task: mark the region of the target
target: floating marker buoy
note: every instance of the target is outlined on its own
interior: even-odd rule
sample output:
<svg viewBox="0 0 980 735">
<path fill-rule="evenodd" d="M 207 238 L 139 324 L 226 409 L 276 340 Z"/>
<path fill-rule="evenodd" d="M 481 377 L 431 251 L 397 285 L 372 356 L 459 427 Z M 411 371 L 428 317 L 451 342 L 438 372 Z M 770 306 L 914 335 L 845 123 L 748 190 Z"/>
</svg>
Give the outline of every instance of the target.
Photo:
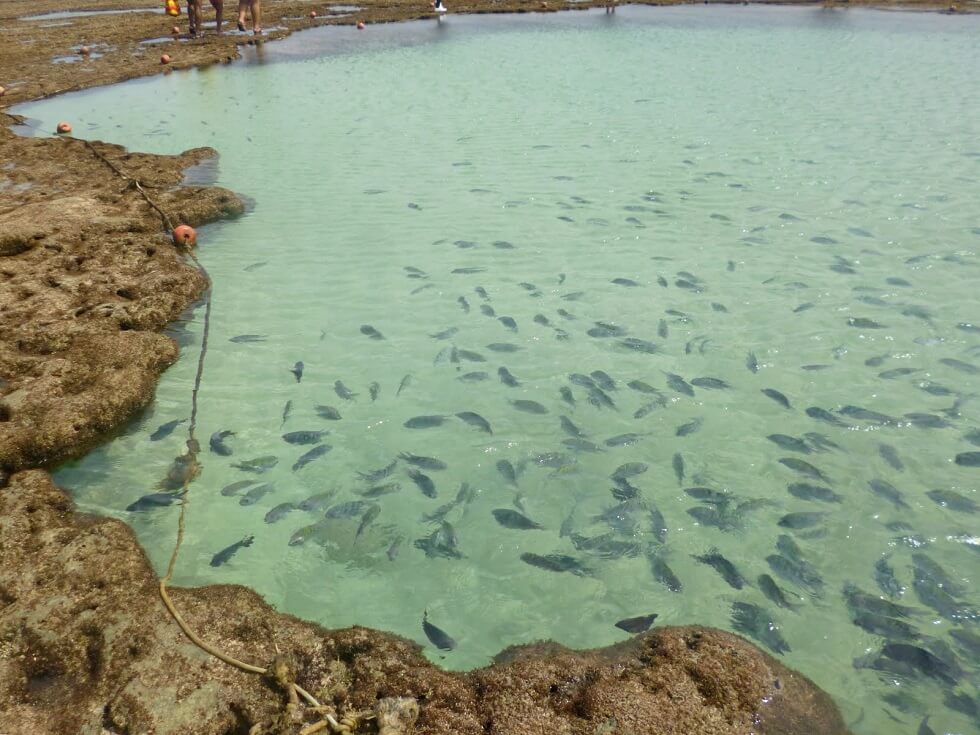
<svg viewBox="0 0 980 735">
<path fill-rule="evenodd" d="M 172 35 L 178 35 L 182 32 L 181 31 L 179 27 L 175 25 L 175 26 L 172 27 L 171 31 Z"/>
<path fill-rule="evenodd" d="M 359 21 L 356 26 L 358 30 L 363 30 L 365 29 L 365 25 L 363 22 Z"/>
<path fill-rule="evenodd" d="M 315 19 L 317 17 L 317 13 L 315 10 L 311 10 L 309 14 L 309 16 L 311 19 Z"/>
<path fill-rule="evenodd" d="M 178 226 L 173 230 L 172 237 L 175 245 L 196 246 L 196 231 L 188 225 L 183 224 Z"/>
<path fill-rule="evenodd" d="M 168 64 L 171 62 L 171 58 L 169 54 L 163 54 L 160 59 L 162 65 L 163 64 Z"/>
<path fill-rule="evenodd" d="M 87 46 L 83 46 L 79 49 L 79 53 L 84 56 L 86 56 L 90 54 L 90 48 Z"/>
<path fill-rule="evenodd" d="M 6 90 L 3 86 L 0 86 L 0 97 L 1 97 L 5 94 Z"/>
<path fill-rule="evenodd" d="M 57 134 L 68 134 L 72 132 L 72 127 L 70 123 L 66 122 L 58 122 L 56 129 Z"/>
</svg>

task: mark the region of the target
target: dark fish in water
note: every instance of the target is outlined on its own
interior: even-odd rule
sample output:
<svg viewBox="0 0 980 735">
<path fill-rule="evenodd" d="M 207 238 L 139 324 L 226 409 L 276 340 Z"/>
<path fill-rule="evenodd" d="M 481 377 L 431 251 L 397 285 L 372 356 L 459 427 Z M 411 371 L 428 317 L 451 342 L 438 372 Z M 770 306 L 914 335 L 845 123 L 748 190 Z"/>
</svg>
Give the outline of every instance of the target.
<svg viewBox="0 0 980 735">
<path fill-rule="evenodd" d="M 224 442 L 225 439 L 235 435 L 233 431 L 223 430 L 212 434 L 209 440 L 209 445 L 211 452 L 223 456 L 228 456 L 232 455 L 232 450 Z"/>
<path fill-rule="evenodd" d="M 463 382 L 481 382 L 489 379 L 489 373 L 482 371 L 475 371 L 473 372 L 469 372 L 457 378 L 459 380 Z"/>
<path fill-rule="evenodd" d="M 884 379 L 894 379 L 918 372 L 920 369 L 903 367 L 901 368 L 896 368 L 883 371 L 878 374 L 878 377 Z"/>
<path fill-rule="evenodd" d="M 419 471 L 411 468 L 407 473 L 412 480 L 422 492 L 426 496 L 432 498 L 436 498 L 437 494 L 435 485 L 431 478 Z"/>
<path fill-rule="evenodd" d="M 509 401 L 514 408 L 520 411 L 533 414 L 547 414 L 548 410 L 541 404 L 533 400 L 521 399 Z"/>
<path fill-rule="evenodd" d="M 626 541 L 616 538 L 612 532 L 589 538 L 572 532 L 569 537 L 577 550 L 586 552 L 603 559 L 613 559 L 626 557 L 633 557 L 640 553 L 641 547 L 637 541 Z"/>
<path fill-rule="evenodd" d="M 775 401 L 784 407 L 791 410 L 792 406 L 786 396 L 777 390 L 769 388 L 767 388 L 760 390 L 763 394 Z"/>
<path fill-rule="evenodd" d="M 380 384 L 377 382 L 373 382 L 369 384 L 369 395 L 372 401 L 376 401 L 380 394 L 381 388 Z"/>
<path fill-rule="evenodd" d="M 336 494 L 336 490 L 331 490 L 312 495 L 299 503 L 297 507 L 301 510 L 309 512 L 317 512 L 325 510 L 329 503 Z"/>
<path fill-rule="evenodd" d="M 293 373 L 297 383 L 301 382 L 304 370 L 304 363 L 298 360 L 290 370 L 291 373 Z"/>
<path fill-rule="evenodd" d="M 890 445 L 884 444 L 879 444 L 879 454 L 892 468 L 898 471 L 904 471 L 904 466 L 899 457 L 895 448 Z"/>
<path fill-rule="evenodd" d="M 714 389 L 718 390 L 727 389 L 731 387 L 728 383 L 720 379 L 709 377 L 698 377 L 700 378 L 695 378 L 690 381 L 693 386 L 699 387 L 705 389 Z"/>
<path fill-rule="evenodd" d="M 639 283 L 630 279 L 626 278 L 619 277 L 612 280 L 611 283 L 617 285 L 628 287 L 637 287 L 641 285 Z"/>
<path fill-rule="evenodd" d="M 919 552 L 912 554 L 913 565 L 916 572 L 920 572 L 952 595 L 962 595 L 965 591 L 958 583 L 954 581 L 940 565 L 924 553 Z"/>
<path fill-rule="evenodd" d="M 673 390 L 679 393 L 694 397 L 694 390 L 681 376 L 671 373 L 666 373 L 667 379 L 667 385 Z"/>
<path fill-rule="evenodd" d="M 848 405 L 840 409 L 838 413 L 860 420 L 882 425 L 892 424 L 897 423 L 897 419 L 878 412 L 872 411 L 858 406 Z"/>
<path fill-rule="evenodd" d="M 237 494 L 241 490 L 252 485 L 259 484 L 254 480 L 242 480 L 225 486 L 221 491 L 221 495 L 226 496 L 232 496 Z"/>
<path fill-rule="evenodd" d="M 457 299 L 457 303 L 459 303 L 464 313 L 469 313 L 470 309 L 470 306 L 467 300 L 464 296 L 459 296 Z"/>
<path fill-rule="evenodd" d="M 500 367 L 498 370 L 498 376 L 501 382 L 509 387 L 519 387 L 520 383 L 506 367 Z"/>
<path fill-rule="evenodd" d="M 758 577 L 757 581 L 761 591 L 768 599 L 779 607 L 791 610 L 795 610 L 799 605 L 790 602 L 785 593 L 773 579 L 769 574 L 763 574 Z"/>
<path fill-rule="evenodd" d="M 488 304 L 480 304 L 480 310 L 483 315 L 493 318 L 496 317 L 496 313 L 492 306 Z"/>
<path fill-rule="evenodd" d="M 706 503 L 719 504 L 728 504 L 732 501 L 732 497 L 728 494 L 705 487 L 692 487 L 684 489 L 684 492 L 691 497 Z"/>
<path fill-rule="evenodd" d="M 951 637 L 966 651 L 976 660 L 980 657 L 980 635 L 965 629 L 957 629 L 955 628 L 948 631 Z"/>
<path fill-rule="evenodd" d="M 930 428 L 934 429 L 945 428 L 952 426 L 948 421 L 936 415 L 927 413 L 915 412 L 904 414 L 904 418 L 908 419 L 911 424 L 919 428 Z"/>
<path fill-rule="evenodd" d="M 139 512 L 151 510 L 162 507 L 166 507 L 178 501 L 183 497 L 183 493 L 178 494 L 174 493 L 158 492 L 145 495 L 139 498 L 128 506 L 126 510 L 130 512 Z"/>
<path fill-rule="evenodd" d="M 909 618 L 917 611 L 910 607 L 897 604 L 873 595 L 864 592 L 851 583 L 845 583 L 843 590 L 843 596 L 847 605 L 852 612 L 857 612 L 861 611 L 893 618 Z"/>
<path fill-rule="evenodd" d="M 660 319 L 658 323 L 658 336 L 664 339 L 668 339 L 669 332 L 667 323 L 664 319 Z"/>
<path fill-rule="evenodd" d="M 370 524 L 377 518 L 381 511 L 380 505 L 374 504 L 367 509 L 362 517 L 354 538 L 354 543 L 359 538 Z"/>
<path fill-rule="evenodd" d="M 373 340 L 384 340 L 383 334 L 371 325 L 365 324 L 360 327 L 360 332 L 364 335 L 368 337 Z"/>
<path fill-rule="evenodd" d="M 890 640 L 915 639 L 919 638 L 919 633 L 912 625 L 895 619 L 865 612 L 855 614 L 852 620 L 854 624 L 870 633 L 884 637 Z"/>
<path fill-rule="evenodd" d="M 830 515 L 825 512 L 792 512 L 783 516 L 777 523 L 780 527 L 796 530 L 809 528 L 821 524 Z"/>
<path fill-rule="evenodd" d="M 292 511 L 297 509 L 298 506 L 294 503 L 290 502 L 285 502 L 276 506 L 266 513 L 264 520 L 265 523 L 274 523 L 285 517 L 285 515 Z"/>
<path fill-rule="evenodd" d="M 974 429 L 965 434 L 963 438 L 967 441 L 976 446 L 980 446 L 980 429 Z"/>
<path fill-rule="evenodd" d="M 342 419 L 340 412 L 335 407 L 324 405 L 317 405 L 314 409 L 319 417 L 328 420 L 334 421 Z"/>
<path fill-rule="evenodd" d="M 871 319 L 860 317 L 850 318 L 847 320 L 847 324 L 853 327 L 865 329 L 880 329 L 887 328 L 886 325 L 881 324 Z"/>
<path fill-rule="evenodd" d="M 980 374 L 980 368 L 977 367 L 969 363 L 953 358 L 943 358 L 938 361 L 944 364 L 955 369 L 970 375 L 976 375 Z"/>
<path fill-rule="evenodd" d="M 768 439 L 785 450 L 798 452 L 806 454 L 812 453 L 812 449 L 801 439 L 783 434 L 772 434 L 767 436 Z"/>
<path fill-rule="evenodd" d="M 789 457 L 778 459 L 779 463 L 796 472 L 825 482 L 830 482 L 829 478 L 818 468 L 803 460 L 796 458 Z"/>
<path fill-rule="evenodd" d="M 897 579 L 894 570 L 888 562 L 888 557 L 882 557 L 875 562 L 874 569 L 874 578 L 879 587 L 884 593 L 890 597 L 898 597 L 902 595 L 905 589 Z"/>
<path fill-rule="evenodd" d="M 427 617 L 427 610 L 424 612 L 422 624 L 424 633 L 431 643 L 441 650 L 451 651 L 456 648 L 457 644 L 455 640 L 444 631 L 436 626 L 428 622 Z"/>
<path fill-rule="evenodd" d="M 598 408 L 606 407 L 616 409 L 616 405 L 610 396 L 596 385 L 588 390 L 588 400 L 590 404 L 595 406 Z"/>
<path fill-rule="evenodd" d="M 274 456 L 268 455 L 237 463 L 231 466 L 246 472 L 251 472 L 261 474 L 271 469 L 277 465 L 279 460 Z"/>
<path fill-rule="evenodd" d="M 645 340 L 633 337 L 629 337 L 619 341 L 621 345 L 629 349 L 646 354 L 656 354 L 660 351 L 658 347 L 655 343 Z"/>
<path fill-rule="evenodd" d="M 252 334 L 244 334 L 242 335 L 238 335 L 229 339 L 230 342 L 238 344 L 239 343 L 251 343 L 264 342 L 266 339 L 266 335 Z"/>
<path fill-rule="evenodd" d="M 829 488 L 806 483 L 793 483 L 788 486 L 788 492 L 795 497 L 804 500 L 811 500 L 830 503 L 841 503 L 842 497 Z"/>
<path fill-rule="evenodd" d="M 438 471 L 447 469 L 446 463 L 440 460 L 431 457 L 421 456 L 403 452 L 399 454 L 399 458 L 421 469 Z"/>
<path fill-rule="evenodd" d="M 583 438 L 575 437 L 563 439 L 562 444 L 573 451 L 597 453 L 603 451 L 599 446 L 594 443 Z"/>
<path fill-rule="evenodd" d="M 974 451 L 958 453 L 955 458 L 955 463 L 958 465 L 968 467 L 980 467 L 980 452 Z"/>
<path fill-rule="evenodd" d="M 400 395 L 403 390 L 410 385 L 412 378 L 411 374 L 406 374 L 401 380 L 399 384 L 398 388 L 396 392 L 396 397 Z"/>
<path fill-rule="evenodd" d="M 250 535 L 218 552 L 213 557 L 209 564 L 213 567 L 217 567 L 229 561 L 238 550 L 250 546 L 253 542 L 255 537 Z"/>
<path fill-rule="evenodd" d="M 584 576 L 591 573 L 587 567 L 573 557 L 561 554 L 554 554 L 542 555 L 526 552 L 520 555 L 520 559 L 527 564 L 549 571 L 556 572 L 569 572 L 578 576 Z"/>
<path fill-rule="evenodd" d="M 633 462 L 620 465 L 610 477 L 615 480 L 632 478 L 648 471 L 649 465 L 641 462 Z"/>
<path fill-rule="evenodd" d="M 907 504 L 904 500 L 901 492 L 891 484 L 886 481 L 877 478 L 869 481 L 868 484 L 873 493 L 889 501 L 898 508 L 908 508 Z"/>
<path fill-rule="evenodd" d="M 512 317 L 508 316 L 502 316 L 497 318 L 505 327 L 513 331 L 517 331 L 518 327 L 516 321 Z"/>
<path fill-rule="evenodd" d="M 550 327 L 552 326 L 550 321 L 545 315 L 541 314 L 537 314 L 533 317 L 533 321 L 538 324 L 545 327 Z"/>
<path fill-rule="evenodd" d="M 485 346 L 491 351 L 499 353 L 513 353 L 521 350 L 522 348 L 517 345 L 509 343 L 492 343 Z"/>
<path fill-rule="evenodd" d="M 980 509 L 980 505 L 971 499 L 953 490 L 941 489 L 927 491 L 926 495 L 940 506 L 954 511 L 966 513 L 977 513 Z"/>
<path fill-rule="evenodd" d="M 598 387 L 594 379 L 589 376 L 577 373 L 569 374 L 569 381 L 574 384 L 587 389 L 592 389 Z"/>
<path fill-rule="evenodd" d="M 732 624 L 735 630 L 757 640 L 778 654 L 782 654 L 791 651 L 790 646 L 781 635 L 775 622 L 764 609 L 751 603 L 735 602 L 732 606 Z"/>
<path fill-rule="evenodd" d="M 499 460 L 496 464 L 497 469 L 507 482 L 517 487 L 517 473 L 512 463 L 508 460 Z"/>
<path fill-rule="evenodd" d="M 703 423 L 703 418 L 696 418 L 676 428 L 675 435 L 679 437 L 684 437 L 699 431 Z"/>
<path fill-rule="evenodd" d="M 563 430 L 572 437 L 581 437 L 585 434 L 567 417 L 563 415 L 560 418 L 560 422 Z"/>
<path fill-rule="evenodd" d="M 293 403 L 292 404 L 292 400 L 287 400 L 282 411 L 281 426 L 283 426 L 287 420 L 291 412 Z"/>
<path fill-rule="evenodd" d="M 163 424 L 156 429 L 150 436 L 150 441 L 158 441 L 168 436 L 181 424 L 187 421 L 187 419 L 178 419 Z"/>
<path fill-rule="evenodd" d="M 288 542 L 288 546 L 299 546 L 314 538 L 322 538 L 323 534 L 328 533 L 330 522 L 328 519 L 321 519 L 315 523 L 302 527 L 293 533 Z"/>
<path fill-rule="evenodd" d="M 428 335 L 437 340 L 445 340 L 450 338 L 457 334 L 459 330 L 458 327 L 451 327 L 438 333 Z"/>
<path fill-rule="evenodd" d="M 678 482 L 679 486 L 683 483 L 685 472 L 685 465 L 683 457 L 680 453 L 675 453 L 672 458 L 672 467 Z"/>
<path fill-rule="evenodd" d="M 816 432 L 808 432 L 803 435 L 804 439 L 812 445 L 815 450 L 820 451 L 828 451 L 831 449 L 841 450 L 842 448 L 837 444 L 824 435 Z"/>
<path fill-rule="evenodd" d="M 575 405 L 575 400 L 573 395 L 570 389 L 566 386 L 562 386 L 559 390 L 560 395 L 563 401 L 574 407 Z"/>
<path fill-rule="evenodd" d="M 627 383 L 627 386 L 633 390 L 646 394 L 660 394 L 660 391 L 646 383 L 639 380 L 632 380 Z"/>
<path fill-rule="evenodd" d="M 299 457 L 296 462 L 292 465 L 292 471 L 296 472 L 306 466 L 306 465 L 329 452 L 333 446 L 326 444 L 321 444 L 314 447 Z"/>
<path fill-rule="evenodd" d="M 588 329 L 586 333 L 590 336 L 598 339 L 624 336 L 628 332 L 625 328 L 617 325 L 601 322 L 595 322 L 595 326 Z"/>
<path fill-rule="evenodd" d="M 239 501 L 240 505 L 247 506 L 254 504 L 267 494 L 273 490 L 273 486 L 268 483 L 258 485 L 248 490 L 245 494 Z"/>
<path fill-rule="evenodd" d="M 653 401 L 645 404 L 635 411 L 633 415 L 634 419 L 642 419 L 664 404 L 658 401 Z"/>
<path fill-rule="evenodd" d="M 446 417 L 441 415 L 424 415 L 411 418 L 404 423 L 404 427 L 410 429 L 425 429 L 440 426 L 445 422 Z"/>
<path fill-rule="evenodd" d="M 492 514 L 498 523 L 506 528 L 518 530 L 527 530 L 542 529 L 541 525 L 533 521 L 521 513 L 510 509 L 494 509 Z"/>
<path fill-rule="evenodd" d="M 377 485 L 359 493 L 362 497 L 370 499 L 375 499 L 383 496 L 384 495 L 395 493 L 401 491 L 401 485 L 397 482 L 392 482 L 381 485 Z"/>
<path fill-rule="evenodd" d="M 756 357 L 753 352 L 749 352 L 746 359 L 746 367 L 753 373 L 757 373 L 759 369 L 759 365 Z"/>
<path fill-rule="evenodd" d="M 324 431 L 294 431 L 282 435 L 283 440 L 290 444 L 299 445 L 307 445 L 321 442 L 323 436 L 330 432 Z"/>
<path fill-rule="evenodd" d="M 395 561 L 400 551 L 403 540 L 403 536 L 397 536 L 391 543 L 386 551 L 386 555 L 391 562 Z"/>
<path fill-rule="evenodd" d="M 364 500 L 358 500 L 354 501 L 346 501 L 330 507 L 325 513 L 325 518 L 330 519 L 343 519 L 352 518 L 361 514 L 368 508 L 374 504 Z"/>
<path fill-rule="evenodd" d="M 635 433 L 626 433 L 624 434 L 618 435 L 605 440 L 605 445 L 610 447 L 621 446 L 630 446 L 636 443 L 643 438 L 642 435 Z"/>
<path fill-rule="evenodd" d="M 819 596 L 822 592 L 824 582 L 818 573 L 806 561 L 790 559 L 782 555 L 773 554 L 766 557 L 767 562 L 774 573 L 778 576 L 806 590 L 815 596 Z"/>
<path fill-rule="evenodd" d="M 456 414 L 457 417 L 467 424 L 476 428 L 485 433 L 492 434 L 493 432 L 491 426 L 487 420 L 477 413 L 470 411 L 464 411 Z"/>
<path fill-rule="evenodd" d="M 717 548 L 711 548 L 707 554 L 701 555 L 693 555 L 694 559 L 715 569 L 729 585 L 735 589 L 742 589 L 745 584 L 745 580 L 737 570 L 733 564 L 719 552 Z"/>
<path fill-rule="evenodd" d="M 365 473 L 357 472 L 358 476 L 363 480 L 369 483 L 376 483 L 390 476 L 397 466 L 397 458 L 385 466 L 376 470 Z M 402 454 L 398 456 L 405 458 Z"/>
<path fill-rule="evenodd" d="M 666 521 L 663 515 L 656 507 L 652 507 L 649 514 L 651 531 L 658 542 L 662 544 L 666 542 L 666 538 L 668 529 Z"/>
<path fill-rule="evenodd" d="M 597 370 L 590 373 L 591 377 L 599 388 L 606 391 L 611 391 L 616 389 L 616 385 L 614 379 L 602 370 Z"/>
<path fill-rule="evenodd" d="M 358 394 L 354 393 L 344 385 L 343 381 L 337 380 L 334 385 L 334 389 L 337 396 L 344 400 L 353 401 Z"/>
<path fill-rule="evenodd" d="M 810 417 L 816 420 L 823 421 L 832 425 L 847 429 L 849 425 L 842 421 L 833 414 L 826 410 L 818 407 L 808 407 L 805 412 Z"/>
<path fill-rule="evenodd" d="M 905 643 L 887 643 L 882 647 L 880 656 L 903 665 L 906 669 L 946 683 L 951 685 L 955 684 L 961 672 L 955 662 L 949 663 L 922 647 Z"/>
<path fill-rule="evenodd" d="M 936 735 L 935 731 L 929 726 L 928 722 L 930 716 L 926 715 L 921 722 L 917 730 L 917 735 Z"/>
<path fill-rule="evenodd" d="M 657 614 L 646 615 L 623 619 L 615 623 L 615 627 L 632 634 L 637 634 L 645 632 L 651 627 L 658 615 Z"/>
<path fill-rule="evenodd" d="M 458 559 L 464 556 L 458 551 L 459 540 L 454 527 L 449 523 L 443 520 L 437 529 L 428 536 L 414 542 L 415 547 L 424 551 L 427 557 L 439 557 Z"/>
<path fill-rule="evenodd" d="M 665 586 L 669 592 L 680 593 L 684 590 L 681 582 L 673 571 L 661 556 L 651 553 L 648 555 L 651 571 L 655 579 Z"/>
</svg>

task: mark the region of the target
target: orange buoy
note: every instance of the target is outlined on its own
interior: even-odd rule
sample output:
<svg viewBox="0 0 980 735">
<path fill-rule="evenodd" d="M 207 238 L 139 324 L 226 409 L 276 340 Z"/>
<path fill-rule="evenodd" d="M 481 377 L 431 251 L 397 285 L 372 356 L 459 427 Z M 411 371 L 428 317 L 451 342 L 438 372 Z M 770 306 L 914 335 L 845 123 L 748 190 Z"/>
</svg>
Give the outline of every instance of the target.
<svg viewBox="0 0 980 735">
<path fill-rule="evenodd" d="M 160 59 L 161 64 L 168 64 L 171 62 L 171 58 L 169 54 L 163 54 Z"/>
<path fill-rule="evenodd" d="M 315 19 L 317 17 L 317 13 L 315 10 L 311 10 L 309 14 L 309 16 L 311 19 Z"/>
<path fill-rule="evenodd" d="M 181 12 L 180 6 L 177 0 L 166 0 L 165 5 L 167 15 L 174 17 L 179 16 Z"/>
<path fill-rule="evenodd" d="M 68 134 L 72 132 L 72 127 L 70 123 L 66 122 L 58 122 L 56 129 L 57 134 Z"/>
<path fill-rule="evenodd" d="M 182 32 L 181 31 L 179 27 L 175 25 L 175 26 L 172 27 L 171 31 L 172 35 L 178 35 Z"/>
<path fill-rule="evenodd" d="M 363 30 L 365 29 L 365 25 L 363 22 L 359 21 L 356 26 L 358 30 Z"/>
<path fill-rule="evenodd" d="M 179 245 L 192 246 L 196 245 L 196 231 L 188 225 L 182 224 L 176 227 L 173 231 L 172 236 L 175 245 Z"/>
<path fill-rule="evenodd" d="M 0 97 L 1 97 L 5 94 L 6 90 L 3 86 L 0 86 Z"/>
<path fill-rule="evenodd" d="M 89 47 L 87 46 L 83 46 L 79 49 L 79 53 L 84 56 L 85 56 L 89 55 L 91 51 Z"/>
</svg>

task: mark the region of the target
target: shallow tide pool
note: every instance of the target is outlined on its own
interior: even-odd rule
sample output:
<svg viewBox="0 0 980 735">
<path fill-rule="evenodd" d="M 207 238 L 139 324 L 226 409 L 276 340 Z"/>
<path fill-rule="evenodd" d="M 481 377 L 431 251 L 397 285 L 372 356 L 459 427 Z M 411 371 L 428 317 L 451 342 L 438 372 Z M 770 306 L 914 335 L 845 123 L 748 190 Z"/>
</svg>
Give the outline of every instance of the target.
<svg viewBox="0 0 980 735">
<path fill-rule="evenodd" d="M 254 587 L 279 609 L 335 628 L 359 623 L 415 638 L 443 667 L 479 667 L 505 646 L 548 637 L 577 648 L 622 641 L 621 619 L 657 613 L 656 625 L 699 623 L 740 631 L 833 694 L 856 733 L 916 733 L 924 716 L 935 733 L 978 733 L 980 526 L 980 257 L 980 18 L 808 9 L 684 7 L 487 18 L 315 30 L 249 52 L 245 63 L 127 83 L 20 107 L 43 130 L 70 119 L 78 135 L 165 154 L 207 144 L 221 152 L 215 182 L 255 199 L 246 217 L 202 230 L 198 254 L 214 279 L 213 312 L 199 407 L 202 473 L 192 486 L 175 584 L 242 583 Z M 126 509 L 153 492 L 185 445 L 188 414 L 205 310 L 197 308 L 172 331 L 184 347 L 181 360 L 164 375 L 152 408 L 108 444 L 56 473 L 83 508 L 130 522 L 161 572 L 173 546 L 178 505 Z M 437 651 L 422 631 L 423 612 L 458 643 L 453 651 Z M 217 552 L 252 537 L 225 560 Z"/>
</svg>

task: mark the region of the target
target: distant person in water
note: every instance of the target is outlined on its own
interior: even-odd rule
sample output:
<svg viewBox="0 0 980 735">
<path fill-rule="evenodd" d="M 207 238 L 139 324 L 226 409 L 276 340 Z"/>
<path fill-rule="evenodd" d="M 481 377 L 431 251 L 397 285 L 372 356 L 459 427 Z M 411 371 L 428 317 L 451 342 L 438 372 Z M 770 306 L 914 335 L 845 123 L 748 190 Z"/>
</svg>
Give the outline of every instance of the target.
<svg viewBox="0 0 980 735">
<path fill-rule="evenodd" d="M 203 0 L 188 0 L 188 7 L 189 29 L 191 36 L 204 35 L 203 27 L 202 6 Z M 223 13 L 223 0 L 210 0 L 212 7 L 214 7 L 216 15 L 216 31 L 217 35 L 222 35 Z"/>
<path fill-rule="evenodd" d="M 442 0 L 434 0 L 432 3 L 432 7 L 436 13 L 444 13 L 448 11 L 444 4 Z"/>
<path fill-rule="evenodd" d="M 253 31 L 256 35 L 261 34 L 262 30 L 261 25 L 261 4 L 260 0 L 239 0 L 238 13 L 238 21 L 237 26 L 240 31 L 245 32 L 246 30 L 245 22 L 246 16 L 246 11 L 250 12 L 253 26 Z"/>
</svg>

